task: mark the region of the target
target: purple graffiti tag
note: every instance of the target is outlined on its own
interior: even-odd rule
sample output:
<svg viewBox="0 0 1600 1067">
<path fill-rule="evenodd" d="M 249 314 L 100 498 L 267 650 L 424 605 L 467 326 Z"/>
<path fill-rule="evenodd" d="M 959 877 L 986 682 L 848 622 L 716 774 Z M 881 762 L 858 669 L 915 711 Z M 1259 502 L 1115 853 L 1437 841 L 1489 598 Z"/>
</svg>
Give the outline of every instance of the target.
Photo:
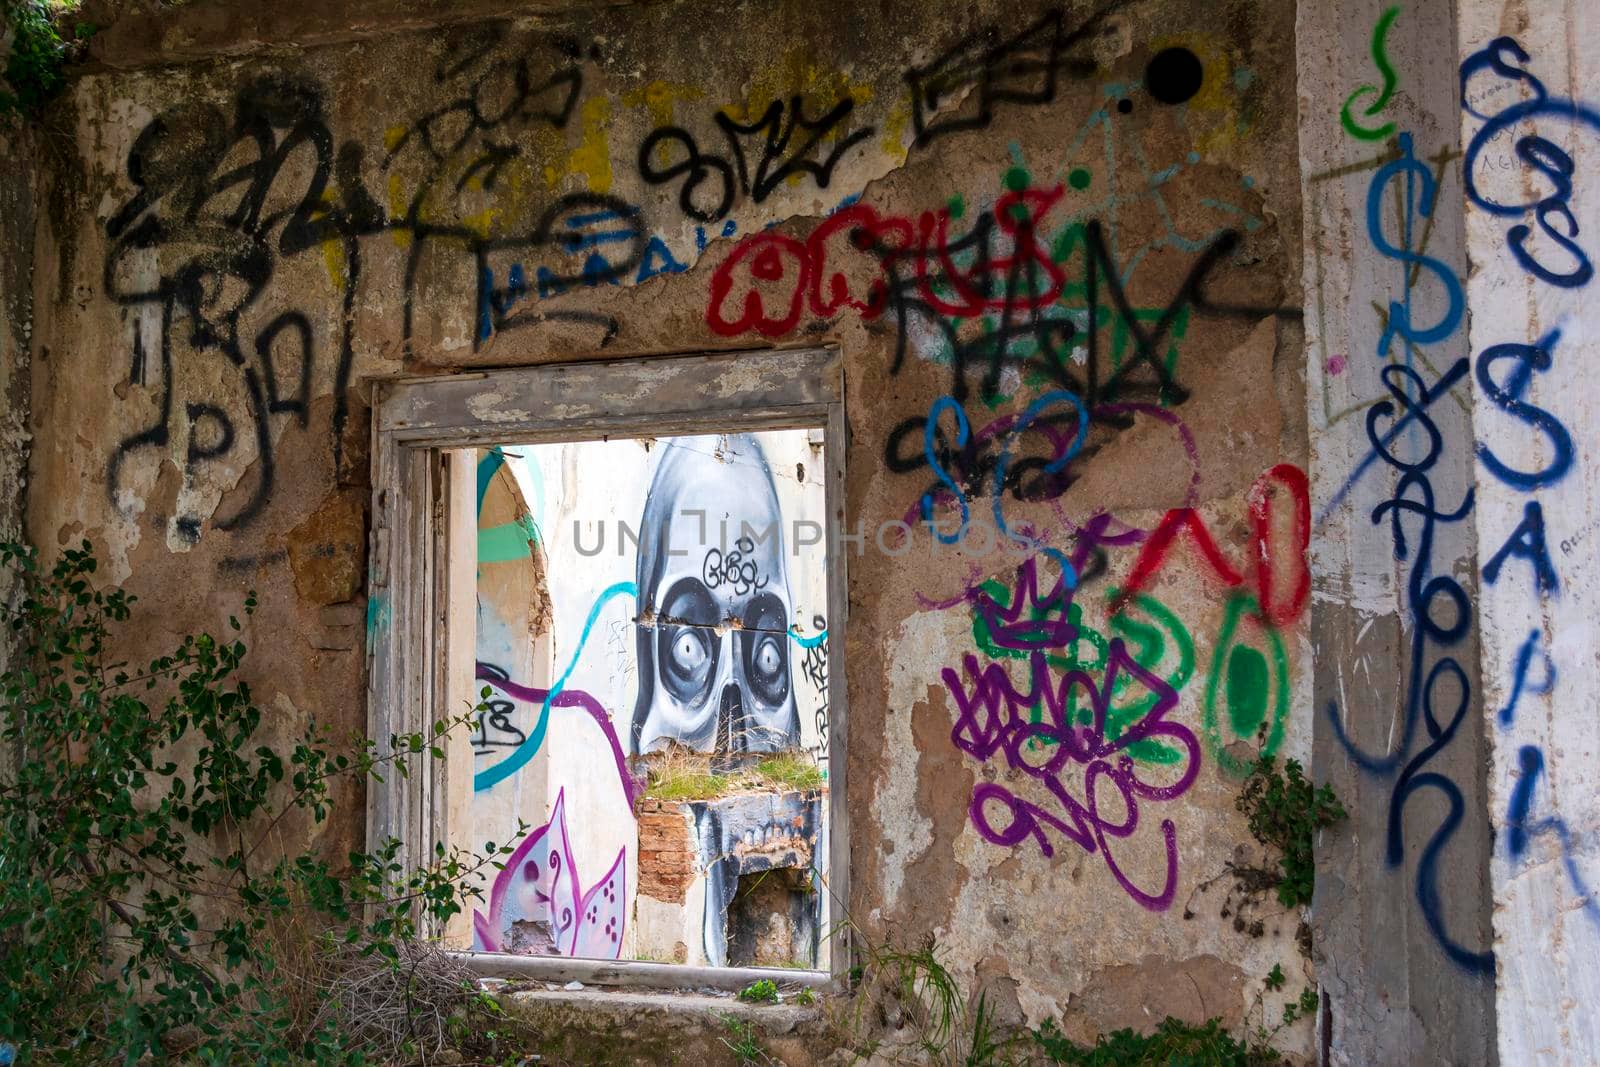
<svg viewBox="0 0 1600 1067">
<path fill-rule="evenodd" d="M 535 830 L 512 853 L 492 885 L 488 915 L 473 909 L 474 951 L 593 957 L 615 959 L 620 958 L 625 921 L 625 850 L 620 850 L 608 873 L 585 893 L 580 885 L 569 844 L 563 790 L 559 791 L 549 822 Z"/>
<path fill-rule="evenodd" d="M 1043 649 L 1064 646 L 1076 639 L 1076 628 L 1066 621 L 1071 595 L 1059 585 L 1040 595 L 1032 560 L 1020 568 L 1009 608 L 984 596 L 975 605 L 999 647 L 1029 651 L 1029 676 L 1025 691 L 1017 689 L 1005 664 L 964 655 L 961 672 L 946 667 L 941 674 L 958 710 L 951 743 L 981 763 L 1003 752 L 1006 766 L 1035 780 L 1055 800 L 1059 814 L 1017 796 L 1007 786 L 987 781 L 975 787 L 968 815 L 978 832 L 996 846 L 1013 847 L 1032 837 L 1047 858 L 1055 853 L 1047 830 L 1053 830 L 1088 853 L 1100 852 L 1113 876 L 1132 898 L 1150 910 L 1165 910 L 1173 903 L 1177 883 L 1176 829 L 1170 818 L 1160 821 L 1167 869 L 1161 890 L 1153 893 L 1136 886 L 1119 865 L 1107 839 L 1129 839 L 1139 830 L 1139 801 L 1164 802 L 1181 797 L 1199 776 L 1201 756 L 1197 738 L 1189 728 L 1165 718 L 1178 702 L 1176 689 L 1135 662 L 1120 637 L 1110 641 L 1102 686 L 1083 670 L 1054 671 Z M 1145 781 L 1126 749 L 1144 739 L 1166 739 L 1188 752 L 1181 777 L 1169 784 Z M 1149 711 L 1112 741 L 1106 731 L 1109 702 L 1125 672 L 1156 697 Z M 1073 690 L 1081 688 L 1093 715 L 1088 725 L 1067 720 Z M 1102 779 L 1118 791 L 1124 814 L 1119 818 L 1104 813 L 1099 796 Z M 1081 767 L 1081 801 L 1066 785 Z"/>
<path fill-rule="evenodd" d="M 1019 566 L 1014 592 L 1009 607 L 1002 607 L 989 595 L 976 590 L 973 598 L 975 609 L 983 620 L 997 647 L 1024 651 L 1065 647 L 1077 639 L 1078 630 L 1068 619 L 1072 591 L 1066 587 L 1064 575 L 1059 575 L 1050 591 L 1041 595 L 1038 588 L 1036 558 L 1030 558 Z"/>
<path fill-rule="evenodd" d="M 553 707 L 578 707 L 586 711 L 599 727 L 610 745 L 620 781 L 631 811 L 641 789 L 640 784 L 628 770 L 625 756 L 608 714 L 596 698 L 584 691 L 568 687 L 562 690 L 551 703 Z M 500 670 L 488 664 L 477 663 L 476 678 L 536 707 L 541 706 L 547 697 L 548 689 L 522 686 L 508 680 Z"/>
</svg>

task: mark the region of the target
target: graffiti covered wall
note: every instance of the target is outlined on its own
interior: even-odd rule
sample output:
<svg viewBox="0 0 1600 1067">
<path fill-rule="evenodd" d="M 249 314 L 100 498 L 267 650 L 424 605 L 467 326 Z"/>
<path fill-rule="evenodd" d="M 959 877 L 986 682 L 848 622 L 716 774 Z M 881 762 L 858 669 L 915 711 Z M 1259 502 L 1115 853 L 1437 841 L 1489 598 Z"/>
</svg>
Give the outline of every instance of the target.
<svg viewBox="0 0 1600 1067">
<path fill-rule="evenodd" d="M 1305 758 L 1313 729 L 1308 636 L 1313 518 L 1301 369 L 1300 180 L 1296 169 L 1292 5 L 1241 0 L 1224 14 L 1174 0 L 1052 4 L 888 4 L 843 18 L 835 5 L 717 5 L 692 1 L 363 32 L 294 49 L 163 67 L 115 26 L 94 46 L 110 65 L 77 78 L 67 105 L 83 170 L 48 219 L 60 270 L 41 275 L 30 532 L 50 546 L 90 535 L 152 611 L 147 636 L 215 622 L 251 586 L 262 592 L 250 634 L 262 692 L 290 724 L 316 712 L 360 729 L 365 638 L 389 617 L 366 593 L 368 385 L 375 378 L 527 363 L 825 343 L 843 351 L 847 387 L 846 504 L 833 532 L 850 565 L 847 664 L 787 646 L 791 694 L 739 709 L 752 748 L 777 735 L 820 749 L 826 672 L 843 670 L 852 702 L 848 747 L 852 896 L 838 906 L 870 939 L 938 940 L 950 965 L 1010 1022 L 1066 1015 L 1074 1037 L 1170 1015 L 1269 1024 L 1301 988 L 1266 989 L 1271 968 L 1310 975 L 1296 944 L 1302 915 L 1269 908 L 1245 922 L 1223 903 L 1227 864 L 1262 862 L 1233 800 L 1256 752 Z M 485 649 L 515 632 L 518 659 L 483 670 L 510 711 L 482 723 L 476 758 L 492 777 L 533 734 L 534 704 L 548 706 L 551 751 L 566 731 L 588 731 L 591 772 L 571 778 L 529 756 L 507 809 L 531 810 L 545 864 L 489 902 L 480 930 L 496 938 L 540 897 L 570 899 L 595 923 L 549 931 L 558 951 L 617 934 L 611 907 L 641 881 L 626 833 L 585 835 L 576 813 L 628 802 L 623 757 L 666 737 L 715 738 L 732 717 L 698 693 L 677 697 L 626 626 L 621 600 L 596 614 L 587 640 L 631 652 L 637 674 L 571 676 L 566 705 L 550 697 L 598 596 L 619 582 L 645 586 L 638 560 L 595 578 L 492 553 L 529 546 L 519 507 L 553 538 L 565 493 L 590 468 L 519 461 L 503 499 L 484 495 L 479 557 L 549 598 L 548 648 L 538 610 L 480 605 Z M 812 636 L 832 623 L 790 576 L 784 623 Z M 701 584 L 746 582 L 726 554 Z M 361 837 L 354 821 L 331 828 L 328 848 Z M 1289 1049 L 1310 1047 L 1305 1024 L 1280 1036 Z M 605 712 L 617 749 L 580 693 Z"/>
<path fill-rule="evenodd" d="M 1322 979 L 1335 1007 L 1328 1027 L 1330 1063 L 1593 1063 L 1600 1038 L 1582 1006 L 1592 998 L 1593 789 L 1585 766 L 1595 732 L 1571 698 L 1589 688 L 1593 505 L 1583 430 L 1593 415 L 1572 359 L 1585 339 L 1596 206 L 1583 193 L 1600 134 L 1595 70 L 1567 46 L 1593 20 L 1586 7 L 1475 2 L 1355 5 L 1302 11 L 1302 135 L 1308 227 L 1308 405 L 1313 433 L 1313 640 L 1317 648 L 1318 771 L 1352 798 L 1356 832 L 1323 852 L 1315 912 L 1323 935 Z"/>
<path fill-rule="evenodd" d="M 1313 573 L 1317 771 L 1349 799 L 1353 833 L 1325 836 L 1314 909 L 1323 946 L 1345 945 L 1339 954 L 1324 953 L 1323 980 L 1333 1007 L 1329 1021 L 1331 1062 L 1486 1063 L 1495 1046 L 1485 785 L 1486 742 L 1478 713 L 1483 698 L 1474 523 L 1474 433 L 1467 390 L 1470 365 L 1463 283 L 1467 259 L 1457 158 L 1459 95 L 1454 56 L 1437 44 L 1455 18 L 1452 4 L 1302 9 L 1302 85 L 1307 102 L 1302 130 L 1307 216 L 1307 407 L 1312 430 Z M 1338 49 L 1313 46 L 1319 34 Z"/>
<path fill-rule="evenodd" d="M 1460 35 L 1460 113 L 1467 234 L 1474 270 L 1466 285 L 1471 318 L 1473 412 L 1479 473 L 1476 498 L 1485 692 L 1480 714 L 1491 743 L 1488 816 L 1495 844 L 1492 872 L 1500 1062 L 1577 1065 L 1600 1057 L 1600 1024 L 1585 1007 L 1600 991 L 1593 961 L 1600 944 L 1600 862 L 1594 840 L 1600 817 L 1592 760 L 1600 735 L 1588 698 L 1597 685 L 1593 638 L 1600 601 L 1596 584 L 1597 472 L 1595 400 L 1583 374 L 1600 320 L 1593 277 L 1600 230 L 1600 67 L 1586 50 L 1568 44 L 1600 29 L 1600 16 L 1590 6 L 1532 7 L 1518 20 L 1498 2 L 1464 7 Z"/>
</svg>

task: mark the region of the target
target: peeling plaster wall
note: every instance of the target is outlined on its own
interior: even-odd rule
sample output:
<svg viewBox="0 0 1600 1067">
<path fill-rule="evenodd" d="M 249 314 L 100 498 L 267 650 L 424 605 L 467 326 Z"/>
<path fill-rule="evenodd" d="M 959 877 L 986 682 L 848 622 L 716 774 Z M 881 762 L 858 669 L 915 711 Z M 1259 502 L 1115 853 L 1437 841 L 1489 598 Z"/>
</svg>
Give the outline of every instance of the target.
<svg viewBox="0 0 1600 1067">
<path fill-rule="evenodd" d="M 1306 759 L 1311 735 L 1299 181 L 1295 153 L 1293 4 L 1127 0 L 1094 15 L 1085 4 L 895 2 L 873 6 L 668 3 L 400 28 L 306 16 L 304 36 L 219 54 L 194 42 L 259 39 L 239 4 L 202 3 L 157 17 L 164 51 L 140 55 L 132 29 L 111 29 L 65 103 L 85 177 L 51 209 L 59 271 L 37 281 L 30 536 L 49 549 L 89 536 L 141 601 L 138 657 L 194 627 L 219 627 L 251 586 L 262 603 L 247 631 L 257 691 L 287 732 L 312 713 L 338 727 L 363 727 L 363 624 L 384 616 L 364 599 L 368 384 L 373 378 L 515 364 L 828 342 L 844 351 L 847 389 L 849 567 L 851 918 L 870 940 L 938 941 L 961 981 L 990 989 L 1010 1020 L 1065 1014 L 1073 1036 L 1169 1015 L 1269 1023 L 1302 986 L 1295 913 L 1225 908 L 1225 864 L 1262 862 L 1234 805 L 1240 770 L 1257 744 Z M 1075 728 L 1030 727 L 1032 696 L 1047 687 Z M 328 829 L 330 849 L 361 841 L 356 817 Z M 957 545 L 893 526 L 929 518 Z M 1294 977 L 1281 993 L 1261 986 L 1276 962 Z M 1306 1051 L 1305 1025 L 1279 1040 Z"/>
</svg>

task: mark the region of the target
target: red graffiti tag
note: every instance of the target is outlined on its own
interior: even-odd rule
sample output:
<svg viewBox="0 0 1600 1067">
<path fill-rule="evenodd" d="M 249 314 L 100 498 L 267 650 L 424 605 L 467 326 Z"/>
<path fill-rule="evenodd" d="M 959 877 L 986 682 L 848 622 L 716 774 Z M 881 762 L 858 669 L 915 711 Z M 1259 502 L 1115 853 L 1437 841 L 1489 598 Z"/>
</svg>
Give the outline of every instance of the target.
<svg viewBox="0 0 1600 1067">
<path fill-rule="evenodd" d="M 828 319 L 847 306 L 869 320 L 882 314 L 889 303 L 891 285 L 909 286 L 916 302 L 943 316 L 967 317 L 991 310 L 1026 311 L 1050 306 L 1061 297 L 1067 273 L 1034 236 L 1040 224 L 1065 194 L 1062 185 L 1049 190 L 1025 189 L 1006 193 L 963 234 L 951 236 L 951 210 L 924 211 L 918 217 L 881 215 L 869 205 L 853 205 L 837 212 L 816 227 L 804 242 L 769 230 L 741 240 L 712 275 L 706 319 L 711 331 L 726 337 L 753 331 L 767 337 L 783 336 L 799 326 L 806 308 L 819 319 Z M 852 291 L 851 273 L 867 279 L 865 292 Z M 864 269 L 844 270 L 855 254 L 865 258 Z M 1008 279 L 1004 287 L 992 284 L 996 276 Z"/>
<path fill-rule="evenodd" d="M 1246 496 L 1251 528 L 1257 598 L 1264 616 L 1275 626 L 1285 626 L 1299 616 L 1310 595 L 1310 574 L 1305 557 L 1311 530 L 1308 481 L 1304 471 L 1288 463 L 1273 466 L 1258 477 Z M 1244 584 L 1245 577 L 1222 552 L 1197 509 L 1187 507 L 1169 510 L 1143 545 L 1127 581 L 1112 610 L 1118 610 L 1146 587 L 1168 559 L 1169 550 L 1181 533 L 1186 535 L 1212 570 L 1229 588 Z M 1274 484 L 1286 490 L 1293 508 L 1291 542 L 1286 548 L 1277 544 L 1275 517 L 1277 506 Z M 1275 597 L 1274 590 L 1281 576 L 1288 597 Z"/>
</svg>

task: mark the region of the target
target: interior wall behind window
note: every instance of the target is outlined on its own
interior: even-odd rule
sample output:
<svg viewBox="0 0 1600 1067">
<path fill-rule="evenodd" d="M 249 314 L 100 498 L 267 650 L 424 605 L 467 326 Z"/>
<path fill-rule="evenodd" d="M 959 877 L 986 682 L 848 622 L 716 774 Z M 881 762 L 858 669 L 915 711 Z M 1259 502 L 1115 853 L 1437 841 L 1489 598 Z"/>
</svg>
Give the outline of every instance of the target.
<svg viewBox="0 0 1600 1067">
<path fill-rule="evenodd" d="M 770 867 L 776 874 L 761 893 L 795 921 L 773 919 L 774 937 L 799 964 L 826 966 L 818 936 L 824 925 L 825 791 L 746 786 L 739 797 L 662 805 L 648 796 L 647 768 L 672 760 L 727 774 L 784 752 L 816 765 L 825 783 L 827 760 L 826 566 L 823 448 L 814 430 L 506 446 L 478 451 L 477 679 L 489 692 L 473 738 L 472 840 L 511 841 L 522 822 L 532 828 L 474 918 L 474 947 L 489 951 L 702 963 L 748 962 L 739 946 L 760 941 L 738 891 Z M 646 850 L 645 899 L 640 901 L 640 849 Z"/>
</svg>

